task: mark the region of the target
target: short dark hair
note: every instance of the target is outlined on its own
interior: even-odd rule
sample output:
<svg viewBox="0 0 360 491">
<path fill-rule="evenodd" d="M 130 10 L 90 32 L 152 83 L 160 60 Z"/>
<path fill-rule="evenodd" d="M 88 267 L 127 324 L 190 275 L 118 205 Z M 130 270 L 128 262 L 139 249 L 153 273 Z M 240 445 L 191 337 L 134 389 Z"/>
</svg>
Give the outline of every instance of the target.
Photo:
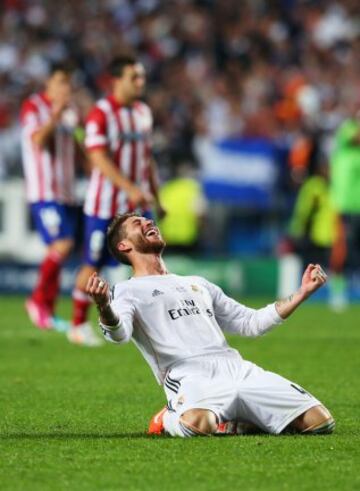
<svg viewBox="0 0 360 491">
<path fill-rule="evenodd" d="M 134 65 L 137 63 L 137 59 L 134 55 L 130 54 L 123 54 L 125 55 L 120 55 L 115 57 L 110 63 L 108 67 L 108 71 L 111 76 L 114 77 L 121 77 L 123 74 L 124 67 L 130 65 Z"/>
<path fill-rule="evenodd" d="M 125 229 L 123 225 L 130 217 L 139 216 L 137 213 L 124 213 L 126 214 L 116 215 L 108 227 L 106 236 L 107 238 L 107 245 L 108 249 L 113 257 L 122 263 L 129 265 L 132 265 L 126 253 L 124 253 L 118 250 L 118 245 L 126 236 Z"/>
<path fill-rule="evenodd" d="M 65 62 L 57 62 L 51 63 L 48 69 L 48 76 L 49 78 L 53 76 L 56 72 L 62 72 L 70 76 L 74 71 L 74 66 L 71 62 L 67 61 L 63 61 Z"/>
</svg>

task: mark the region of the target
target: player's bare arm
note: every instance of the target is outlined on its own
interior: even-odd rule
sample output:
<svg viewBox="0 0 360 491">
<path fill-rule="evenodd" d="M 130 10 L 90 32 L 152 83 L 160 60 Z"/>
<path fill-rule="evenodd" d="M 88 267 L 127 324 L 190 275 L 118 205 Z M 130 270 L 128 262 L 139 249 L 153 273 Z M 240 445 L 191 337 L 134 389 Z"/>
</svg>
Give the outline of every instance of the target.
<svg viewBox="0 0 360 491">
<path fill-rule="evenodd" d="M 117 326 L 119 323 L 119 318 L 117 314 L 112 310 L 110 303 L 110 291 L 108 283 L 103 279 L 95 272 L 90 277 L 87 284 L 86 289 L 87 294 L 91 296 L 95 303 L 99 312 L 100 317 L 100 321 L 107 326 Z"/>
<path fill-rule="evenodd" d="M 153 203 L 153 197 L 151 194 L 144 192 L 136 186 L 128 179 L 121 174 L 115 167 L 106 150 L 102 149 L 95 149 L 89 152 L 89 156 L 92 166 L 97 167 L 104 176 L 111 180 L 114 185 L 120 189 L 122 189 L 128 194 L 129 198 L 135 206 L 140 206 L 145 207 Z"/>
<path fill-rule="evenodd" d="M 150 172 L 149 179 L 151 192 L 153 195 L 155 200 L 156 212 L 159 219 L 163 218 L 166 214 L 166 212 L 160 203 L 158 189 L 159 191 L 159 181 L 158 179 L 156 163 L 153 157 L 151 157 L 149 161 L 149 166 Z"/>
<path fill-rule="evenodd" d="M 280 316 L 285 319 L 294 312 L 297 307 L 305 300 L 327 282 L 327 276 L 319 264 L 309 264 L 303 275 L 301 285 L 298 291 L 291 295 L 285 299 L 276 302 L 276 309 Z"/>
</svg>

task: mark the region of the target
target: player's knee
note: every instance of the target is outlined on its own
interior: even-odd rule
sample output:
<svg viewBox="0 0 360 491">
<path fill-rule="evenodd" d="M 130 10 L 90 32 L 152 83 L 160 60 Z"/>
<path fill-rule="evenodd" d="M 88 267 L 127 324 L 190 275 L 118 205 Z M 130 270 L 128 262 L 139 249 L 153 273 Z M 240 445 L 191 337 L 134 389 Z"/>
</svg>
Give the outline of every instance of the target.
<svg viewBox="0 0 360 491">
<path fill-rule="evenodd" d="M 311 408 L 307 411 L 298 417 L 294 422 L 294 427 L 299 431 L 304 434 L 328 434 L 333 432 L 335 428 L 335 421 L 330 412 L 323 406 L 319 405 Z"/>
<path fill-rule="evenodd" d="M 217 420 L 215 415 L 212 411 L 203 409 L 191 409 L 184 412 L 180 419 L 180 421 L 186 428 L 191 430 L 195 434 L 203 435 L 207 435 L 211 434 L 215 432 L 217 428 Z"/>
<path fill-rule="evenodd" d="M 70 238 L 66 239 L 60 239 L 56 241 L 52 244 L 52 248 L 58 252 L 62 257 L 66 258 L 70 253 L 74 246 L 74 240 Z"/>
</svg>

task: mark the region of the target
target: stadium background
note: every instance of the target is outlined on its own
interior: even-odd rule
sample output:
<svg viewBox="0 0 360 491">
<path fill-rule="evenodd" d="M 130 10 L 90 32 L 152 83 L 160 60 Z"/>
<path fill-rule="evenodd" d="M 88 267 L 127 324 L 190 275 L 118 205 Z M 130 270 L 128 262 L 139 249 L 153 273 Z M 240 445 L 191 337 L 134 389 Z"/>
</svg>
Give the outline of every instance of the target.
<svg viewBox="0 0 360 491">
<path fill-rule="evenodd" d="M 356 1 L 330 2 L 292 1 L 252 2 L 220 1 L 120 1 L 36 2 L 21 0 L 7 0 L 2 3 L 0 31 L 0 215 L 0 249 L 3 292 L 27 290 L 34 280 L 34 269 L 27 267 L 41 258 L 43 250 L 36 235 L 29 233 L 29 220 L 24 202 L 19 139 L 19 106 L 26 96 L 40 88 L 50 63 L 70 60 L 74 67 L 75 99 L 85 116 L 93 100 L 109 87 L 105 66 L 116 53 L 130 50 L 138 53 L 148 72 L 147 99 L 155 114 L 154 148 L 163 184 L 182 172 L 199 179 L 208 203 L 200 232 L 200 253 L 211 260 L 204 265 L 215 279 L 236 293 L 281 294 L 291 290 L 295 284 L 289 279 L 299 275 L 300 265 L 287 257 L 279 263 L 279 245 L 286 234 L 297 190 L 318 159 L 330 159 L 334 131 L 359 102 L 359 44 L 358 5 Z M 236 257 L 238 267 L 219 277 L 220 268 L 213 268 L 211 259 Z M 73 277 L 73 265 L 64 274 L 63 288 L 68 291 Z M 358 279 L 352 278 L 350 288 L 353 296 L 359 297 Z M 87 181 L 83 178 L 79 183 L 79 197 L 83 194 Z M 183 271 L 186 266 L 183 260 L 179 267 Z M 283 278 L 288 278 L 289 284 L 283 285 Z"/>
<path fill-rule="evenodd" d="M 142 440 L 138 433 L 161 402 L 160 392 L 151 391 L 154 382 L 130 347 L 124 347 L 121 374 L 112 370 L 120 355 L 107 346 L 99 353 L 81 352 L 54 333 L 53 338 L 32 329 L 21 310 L 24 297 L 8 295 L 28 292 L 35 279 L 37 264 L 44 250 L 32 230 L 24 199 L 19 140 L 19 106 L 26 96 L 40 87 L 53 61 L 71 60 L 75 69 L 76 99 L 85 115 L 95 97 L 107 89 L 106 65 L 116 53 L 129 49 L 138 53 L 148 72 L 147 99 L 155 114 L 154 150 L 163 185 L 183 173 L 200 182 L 207 204 L 202 209 L 199 246 L 181 259 L 169 257 L 170 267 L 180 272 L 195 271 L 215 281 L 237 297 L 261 296 L 267 299 L 294 289 L 302 267 L 299 260 L 282 247 L 299 187 L 319 158 L 328 163 L 336 130 L 360 102 L 360 14 L 358 1 L 255 0 L 241 2 L 234 0 L 97 0 L 57 1 L 3 0 L 0 5 L 0 257 L 2 330 L 2 393 L 6 406 L 2 423 L 4 489 L 113 489 L 180 488 L 226 489 L 237 484 L 249 489 L 321 489 L 329 479 L 328 489 L 356 489 L 359 483 L 353 459 L 358 452 L 358 429 L 352 412 L 359 408 L 355 375 L 358 369 L 358 306 L 334 317 L 322 304 L 303 308 L 289 330 L 260 341 L 259 350 L 251 342 L 239 341 L 239 349 L 254 360 L 295 379 L 324 398 L 340 420 L 338 435 L 329 444 L 319 439 L 310 442 L 256 439 L 236 442 L 192 443 L 186 449 L 183 442 Z M 125 470 L 118 475 L 104 474 L 104 461 L 115 466 L 120 443 Z M 79 258 L 79 250 L 64 273 L 63 290 L 69 292 Z M 355 273 L 349 279 L 352 300 L 359 299 L 360 279 Z M 121 433 L 115 420 L 122 422 L 126 411 L 128 433 Z M 165 481 L 159 484 L 156 466 L 161 460 Z M 87 178 L 79 176 L 79 197 L 84 193 Z M 227 468 L 218 469 L 219 455 L 227 459 Z M 237 470 L 241 459 L 253 473 Z M 64 299 L 60 310 L 68 316 L 69 304 Z M 10 476 L 14 465 L 20 470 L 16 480 Z M 134 385 L 143 391 L 143 398 L 134 395 Z M 163 462 L 161 452 L 173 457 Z M 39 478 L 31 484 L 36 467 Z M 126 274 L 118 270 L 113 278 Z M 293 353 L 302 363 L 291 360 Z"/>
</svg>

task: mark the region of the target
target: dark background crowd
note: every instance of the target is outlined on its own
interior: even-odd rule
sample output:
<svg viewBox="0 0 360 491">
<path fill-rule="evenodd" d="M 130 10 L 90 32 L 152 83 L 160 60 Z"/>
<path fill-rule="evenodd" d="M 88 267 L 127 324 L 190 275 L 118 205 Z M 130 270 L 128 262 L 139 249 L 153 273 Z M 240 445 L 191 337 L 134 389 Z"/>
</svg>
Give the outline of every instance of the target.
<svg viewBox="0 0 360 491">
<path fill-rule="evenodd" d="M 184 160 L 195 162 L 192 144 L 195 136 L 208 135 L 214 139 L 232 136 L 266 136 L 291 147 L 296 144 L 301 155 L 301 136 L 311 134 L 324 152 L 328 150 L 329 137 L 342 119 L 360 103 L 360 3 L 356 0 L 329 1 L 273 0 L 220 0 L 95 0 L 59 1 L 3 0 L 0 7 L 0 139 L 2 175 L 18 173 L 18 116 L 20 103 L 28 94 L 38 89 L 46 75 L 50 63 L 70 59 L 76 69 L 77 97 L 85 114 L 92 100 L 107 88 L 106 66 L 115 53 L 130 49 L 139 54 L 148 71 L 149 88 L 147 97 L 156 117 L 155 147 L 165 179 L 171 175 L 174 166 Z M 299 155 L 290 157 L 290 164 L 298 161 Z"/>
</svg>

